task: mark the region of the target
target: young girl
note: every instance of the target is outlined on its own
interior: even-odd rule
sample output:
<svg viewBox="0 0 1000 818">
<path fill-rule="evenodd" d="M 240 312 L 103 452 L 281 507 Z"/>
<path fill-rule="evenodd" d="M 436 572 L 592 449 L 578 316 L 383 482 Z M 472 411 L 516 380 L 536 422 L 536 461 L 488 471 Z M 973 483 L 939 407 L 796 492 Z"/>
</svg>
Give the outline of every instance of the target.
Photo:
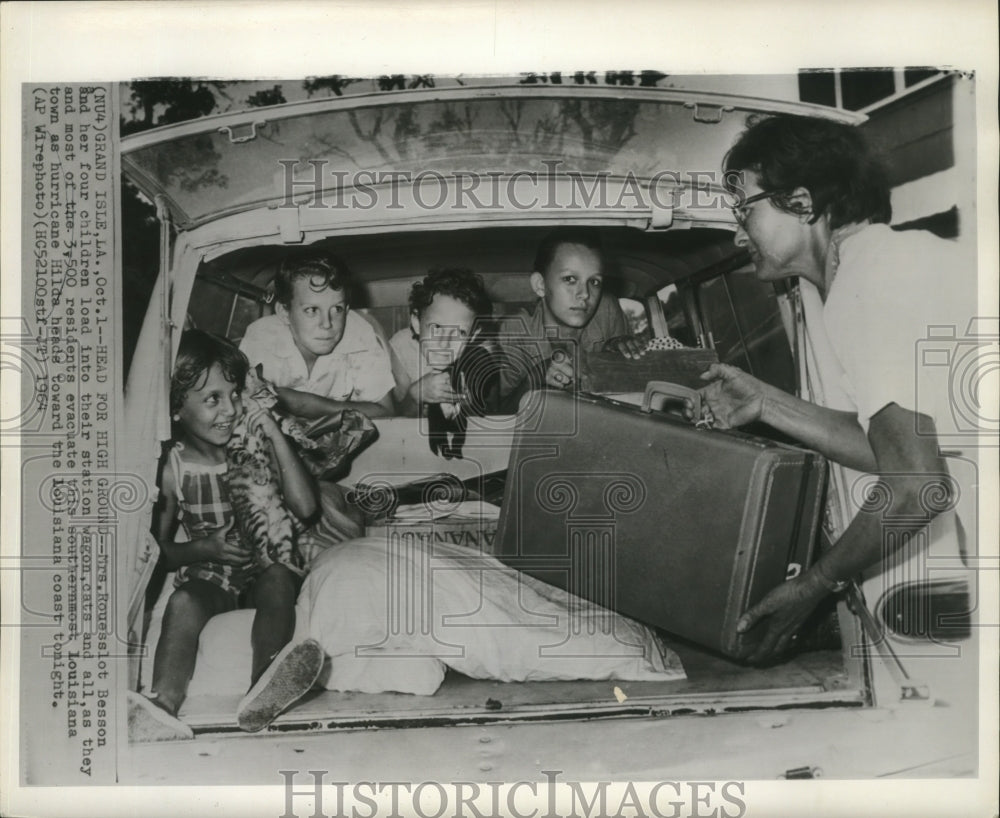
<svg viewBox="0 0 1000 818">
<path fill-rule="evenodd" d="M 193 674 L 200 633 L 211 617 L 242 607 L 256 607 L 251 637 L 253 653 L 251 685 L 237 712 L 239 725 L 244 731 L 258 731 L 311 687 L 322 667 L 323 652 L 314 640 L 290 645 L 295 626 L 295 603 L 303 572 L 297 552 L 263 568 L 257 564 L 249 547 L 239 539 L 223 478 L 227 471 L 226 447 L 244 411 L 241 395 L 248 369 L 247 359 L 228 341 L 194 329 L 183 334 L 170 390 L 170 411 L 178 432 L 162 472 L 157 539 L 169 569 L 177 569 L 174 591 L 167 604 L 154 661 L 152 691 L 148 697 L 130 693 L 129 723 L 132 736 L 150 741 L 193 736 L 191 730 L 176 717 Z M 269 413 L 253 404 L 247 419 L 251 429 L 263 433 L 270 442 L 272 461 L 286 506 L 298 519 L 309 519 L 318 508 L 314 482 Z M 190 541 L 174 542 L 178 521 L 184 526 Z"/>
</svg>

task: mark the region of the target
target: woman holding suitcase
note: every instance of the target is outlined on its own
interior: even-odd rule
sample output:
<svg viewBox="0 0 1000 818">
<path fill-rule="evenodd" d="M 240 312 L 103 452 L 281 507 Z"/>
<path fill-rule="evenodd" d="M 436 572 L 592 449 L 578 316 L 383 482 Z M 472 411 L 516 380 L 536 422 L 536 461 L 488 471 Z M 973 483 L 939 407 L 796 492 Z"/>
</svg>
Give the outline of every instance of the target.
<svg viewBox="0 0 1000 818">
<path fill-rule="evenodd" d="M 754 663 L 775 658 L 790 648 L 799 628 L 821 600 L 867 570 L 878 570 L 910 540 L 957 538 L 958 528 L 952 513 L 957 491 L 939 452 L 937 430 L 951 422 L 948 394 L 918 395 L 918 342 L 927 338 L 929 326 L 952 325 L 961 336 L 975 308 L 976 268 L 961 246 L 923 231 L 896 232 L 888 227 L 892 209 L 886 176 L 858 129 L 828 120 L 784 115 L 751 123 L 723 161 L 731 194 L 737 195 L 735 243 L 748 251 L 761 281 L 799 277 L 797 310 L 804 319 L 800 347 L 805 364 L 803 401 L 730 366 L 715 364 L 704 375 L 703 400 L 719 427 L 734 427 L 761 420 L 842 466 L 840 485 L 831 480 L 835 544 L 806 572 L 774 589 L 741 617 L 737 630 L 766 629 L 758 648 L 747 658 Z M 861 472 L 878 478 L 867 493 L 854 490 Z M 883 520 L 893 518 L 892 537 L 883 534 Z"/>
</svg>

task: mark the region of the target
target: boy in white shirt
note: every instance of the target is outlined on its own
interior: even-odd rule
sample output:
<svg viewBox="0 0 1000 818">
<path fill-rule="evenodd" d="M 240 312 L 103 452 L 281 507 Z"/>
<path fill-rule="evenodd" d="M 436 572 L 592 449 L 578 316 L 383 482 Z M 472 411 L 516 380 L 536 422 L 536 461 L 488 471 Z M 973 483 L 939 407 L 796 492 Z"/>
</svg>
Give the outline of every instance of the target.
<svg viewBox="0 0 1000 818">
<path fill-rule="evenodd" d="M 326 417 L 347 408 L 356 409 L 371 417 L 391 415 L 393 379 L 389 354 L 374 328 L 360 315 L 351 311 L 349 302 L 350 282 L 346 267 L 336 258 L 320 251 L 292 256 L 282 262 L 275 280 L 276 314 L 258 319 L 248 327 L 240 347 L 253 367 L 262 363 L 264 377 L 274 383 L 283 404 L 293 414 L 307 418 Z"/>
</svg>

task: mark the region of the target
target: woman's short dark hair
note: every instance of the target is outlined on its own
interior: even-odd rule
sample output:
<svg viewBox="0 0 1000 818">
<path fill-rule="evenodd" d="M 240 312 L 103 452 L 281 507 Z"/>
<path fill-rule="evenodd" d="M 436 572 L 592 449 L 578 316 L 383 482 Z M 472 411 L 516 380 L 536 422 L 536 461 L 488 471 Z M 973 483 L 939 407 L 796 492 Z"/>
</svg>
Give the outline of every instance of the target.
<svg viewBox="0 0 1000 818">
<path fill-rule="evenodd" d="M 196 388 L 207 379 L 208 370 L 215 364 L 219 365 L 226 379 L 234 384 L 238 390 L 243 391 L 249 366 L 248 360 L 238 348 L 225 338 L 200 330 L 186 330 L 182 335 L 170 387 L 170 414 L 178 412 L 183 405 L 187 393 Z"/>
<path fill-rule="evenodd" d="M 490 317 L 492 313 L 492 303 L 480 276 L 465 268 L 447 268 L 445 269 L 431 269 L 423 280 L 415 283 L 412 287 L 409 297 L 409 307 L 411 312 L 419 317 L 431 304 L 435 296 L 440 294 L 449 296 L 465 304 L 479 317 Z"/>
<path fill-rule="evenodd" d="M 602 271 L 605 265 L 603 244 L 598 229 L 589 227 L 559 227 L 547 234 L 537 248 L 533 270 L 545 275 L 553 261 L 558 248 L 565 244 L 574 244 L 584 246 L 591 250 L 598 256 Z"/>
<path fill-rule="evenodd" d="M 740 170 L 757 173 L 762 191 L 787 191 L 787 195 L 772 198 L 775 206 L 787 212 L 798 212 L 789 196 L 795 188 L 805 187 L 811 195 L 813 221 L 828 213 L 832 229 L 859 222 L 887 223 L 891 218 L 890 194 L 884 166 L 861 132 L 855 127 L 827 119 L 789 115 L 780 115 L 752 120 L 725 157 L 726 187 L 732 192 L 741 193 Z"/>
<path fill-rule="evenodd" d="M 293 283 L 299 279 L 308 279 L 312 288 L 317 291 L 328 289 L 344 291 L 346 301 L 350 304 L 352 284 L 350 272 L 342 260 L 330 253 L 320 250 L 308 250 L 292 254 L 281 261 L 273 283 L 276 300 L 286 307 L 290 306 L 293 293 Z"/>
</svg>

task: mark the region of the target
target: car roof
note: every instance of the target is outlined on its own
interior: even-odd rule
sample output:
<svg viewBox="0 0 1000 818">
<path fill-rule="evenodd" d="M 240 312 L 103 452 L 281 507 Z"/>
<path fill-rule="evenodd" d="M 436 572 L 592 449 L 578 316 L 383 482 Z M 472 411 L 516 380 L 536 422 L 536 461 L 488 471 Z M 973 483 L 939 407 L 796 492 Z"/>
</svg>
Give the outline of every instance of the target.
<svg viewBox="0 0 1000 818">
<path fill-rule="evenodd" d="M 598 85 L 526 85 L 494 78 L 448 87 L 371 93 L 296 102 L 217 115 L 152 129 L 121 139 L 122 164 L 126 176 L 149 197 L 161 197 L 178 229 L 188 229 L 234 213 L 289 204 L 306 205 L 339 201 L 344 191 L 427 182 L 453 184 L 457 174 L 478 178 L 482 184 L 533 173 L 561 178 L 633 177 L 643 184 L 656 177 L 672 187 L 692 190 L 718 176 L 722 158 L 752 114 L 807 113 L 858 123 L 862 116 L 817 106 L 702 90 Z M 414 207 L 412 195 L 403 196 L 401 208 Z"/>
</svg>

